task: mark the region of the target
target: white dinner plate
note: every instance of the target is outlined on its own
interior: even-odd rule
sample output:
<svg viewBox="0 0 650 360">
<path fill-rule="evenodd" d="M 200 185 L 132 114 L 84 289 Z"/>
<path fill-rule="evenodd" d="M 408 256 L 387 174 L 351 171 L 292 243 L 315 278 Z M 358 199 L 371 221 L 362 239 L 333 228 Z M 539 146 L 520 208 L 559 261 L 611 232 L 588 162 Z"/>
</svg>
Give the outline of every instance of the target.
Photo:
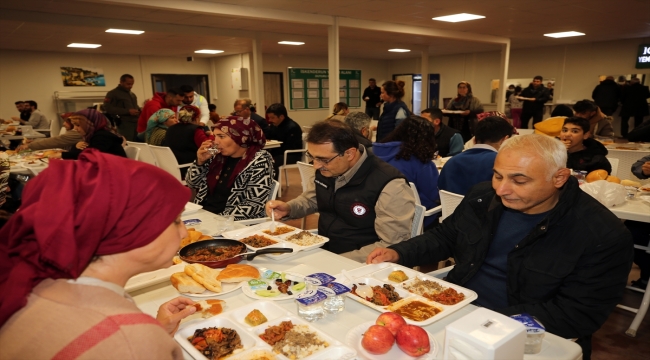
<svg viewBox="0 0 650 360">
<path fill-rule="evenodd" d="M 369 322 L 363 323 L 353 328 L 346 333 L 345 343 L 350 347 L 356 350 L 359 358 L 371 360 L 410 360 L 414 359 L 423 360 L 435 359 L 438 352 L 439 347 L 435 339 L 431 333 L 427 331 L 430 343 L 430 352 L 420 357 L 415 358 L 408 355 L 401 350 L 395 343 L 388 353 L 380 355 L 374 355 L 367 352 L 360 343 L 365 332 L 370 326 L 375 325 L 374 321 Z"/>
<path fill-rule="evenodd" d="M 260 300 L 278 301 L 285 300 L 293 299 L 299 294 L 305 291 L 306 287 L 301 290 L 296 292 L 292 291 L 292 295 L 283 294 L 273 297 L 265 297 L 257 295 L 254 289 L 253 291 L 247 282 L 242 282 L 242 292 L 246 295 L 252 298 Z M 304 278 L 306 275 L 296 273 L 291 271 L 284 271 L 284 273 L 297 277 Z M 275 285 L 275 280 L 270 280 L 266 282 L 274 289 L 278 289 Z"/>
<path fill-rule="evenodd" d="M 206 289 L 203 293 L 198 294 L 192 293 L 183 293 L 179 291 L 180 294 L 186 296 L 198 298 L 202 298 L 215 297 L 229 293 L 234 291 L 242 287 L 245 282 L 233 283 L 229 283 L 221 282 L 222 290 L 221 292 L 217 293 Z M 224 269 L 213 269 L 219 273 Z M 185 270 L 180 270 L 183 271 Z"/>
</svg>

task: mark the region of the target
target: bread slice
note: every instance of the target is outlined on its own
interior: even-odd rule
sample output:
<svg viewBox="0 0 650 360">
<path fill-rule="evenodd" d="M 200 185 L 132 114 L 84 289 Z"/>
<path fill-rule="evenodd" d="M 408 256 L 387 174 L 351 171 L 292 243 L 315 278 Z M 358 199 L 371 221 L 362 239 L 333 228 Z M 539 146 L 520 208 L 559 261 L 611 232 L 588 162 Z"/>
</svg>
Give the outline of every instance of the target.
<svg viewBox="0 0 650 360">
<path fill-rule="evenodd" d="M 182 293 L 192 293 L 197 294 L 202 293 L 207 289 L 197 282 L 190 276 L 183 272 L 173 273 L 170 279 L 172 286 Z"/>
<path fill-rule="evenodd" d="M 229 283 L 238 283 L 243 281 L 247 281 L 259 278 L 260 274 L 258 269 L 252 266 L 243 264 L 231 264 L 224 268 L 216 278 L 222 282 Z"/>
<path fill-rule="evenodd" d="M 186 266 L 185 266 L 184 270 L 186 274 L 190 276 L 197 282 L 209 290 L 219 294 L 222 290 L 221 281 L 217 280 L 217 276 L 220 275 L 218 271 L 201 264 L 191 264 Z"/>
</svg>

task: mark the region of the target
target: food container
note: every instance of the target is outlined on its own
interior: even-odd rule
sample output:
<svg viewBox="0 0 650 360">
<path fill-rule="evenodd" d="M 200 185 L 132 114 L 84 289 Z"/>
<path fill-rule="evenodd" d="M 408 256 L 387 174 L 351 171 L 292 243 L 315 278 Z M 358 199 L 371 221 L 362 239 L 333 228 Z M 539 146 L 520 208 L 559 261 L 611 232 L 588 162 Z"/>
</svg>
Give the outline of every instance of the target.
<svg viewBox="0 0 650 360">
<path fill-rule="evenodd" d="M 483 359 L 487 360 L 496 359 L 524 359 L 524 344 L 526 340 L 526 331 L 523 324 L 506 316 L 484 308 L 479 308 L 445 327 L 444 360 L 457 359 Z"/>
<path fill-rule="evenodd" d="M 258 255 L 273 253 L 282 253 L 293 252 L 293 249 L 289 248 L 267 248 L 251 253 L 246 252 L 246 245 L 237 240 L 225 239 L 214 239 L 212 240 L 205 240 L 192 243 L 180 249 L 179 256 L 182 260 L 188 263 L 198 263 L 213 268 L 223 268 L 230 264 L 239 263 L 246 255 L 246 260 L 250 261 Z M 240 246 L 241 248 L 238 255 L 226 259 L 211 261 L 195 261 L 187 258 L 188 255 L 195 251 L 206 248 L 215 248 L 228 247 L 231 246 Z"/>
<path fill-rule="evenodd" d="M 541 350 L 542 343 L 545 333 L 545 327 L 534 317 L 526 313 L 511 316 L 511 318 L 520 322 L 526 327 L 527 338 L 526 338 L 524 354 L 538 354 Z"/>
<path fill-rule="evenodd" d="M 325 317 L 326 313 L 324 307 L 324 302 L 327 298 L 327 295 L 320 291 L 316 290 L 307 290 L 296 298 L 297 312 L 300 317 L 310 322 L 319 320 Z"/>
</svg>

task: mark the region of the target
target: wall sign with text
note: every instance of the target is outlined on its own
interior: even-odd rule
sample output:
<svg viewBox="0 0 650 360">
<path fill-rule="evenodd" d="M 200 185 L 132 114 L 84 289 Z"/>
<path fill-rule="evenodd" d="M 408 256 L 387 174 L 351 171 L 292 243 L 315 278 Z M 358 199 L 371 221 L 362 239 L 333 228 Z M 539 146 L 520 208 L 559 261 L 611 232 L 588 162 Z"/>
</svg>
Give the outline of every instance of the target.
<svg viewBox="0 0 650 360">
<path fill-rule="evenodd" d="M 637 56 L 636 64 L 635 68 L 639 69 L 646 68 L 650 68 L 650 44 L 643 44 L 639 46 L 639 48 Z"/>
<path fill-rule="evenodd" d="M 290 103 L 290 109 L 294 110 L 311 109 L 330 109 L 334 104 L 329 104 L 329 92 L 331 88 L 329 82 L 329 69 L 288 68 L 289 95 Z M 334 89 L 339 92 L 338 101 L 344 102 L 350 107 L 360 107 L 361 101 L 361 70 L 340 70 L 339 83 Z"/>
</svg>

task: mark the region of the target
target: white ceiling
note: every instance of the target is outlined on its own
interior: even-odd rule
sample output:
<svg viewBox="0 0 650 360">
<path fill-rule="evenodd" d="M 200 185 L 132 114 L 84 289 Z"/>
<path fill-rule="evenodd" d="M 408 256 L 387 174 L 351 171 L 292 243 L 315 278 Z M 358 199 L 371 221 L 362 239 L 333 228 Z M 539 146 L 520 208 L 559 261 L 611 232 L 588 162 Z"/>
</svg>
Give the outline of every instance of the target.
<svg viewBox="0 0 650 360">
<path fill-rule="evenodd" d="M 482 35 L 510 38 L 513 49 L 613 40 L 627 38 L 650 38 L 650 0 L 466 0 L 461 2 L 409 0 L 199 0 L 190 3 L 217 8 L 226 4 L 241 9 L 250 9 L 251 15 L 220 15 L 215 13 L 197 12 L 196 8 L 178 9 L 165 8 L 166 2 L 161 0 L 141 1 L 139 6 L 113 3 L 109 0 L 23 0 L 19 1 L 3 1 L 0 5 L 0 49 L 47 51 L 81 51 L 86 52 L 142 55 L 195 56 L 193 50 L 208 48 L 225 50 L 224 55 L 252 51 L 252 38 L 260 36 L 264 54 L 274 54 L 322 56 L 327 55 L 327 25 L 305 23 L 298 18 L 314 14 L 371 21 L 386 25 L 397 24 L 439 30 L 467 33 L 466 41 L 346 27 L 340 27 L 340 56 L 345 57 L 395 59 L 419 56 L 419 51 L 403 54 L 388 53 L 386 49 L 394 47 L 426 50 L 433 55 L 499 50 L 501 45 L 473 40 Z M 457 23 L 433 22 L 432 17 L 454 14 L 464 12 L 485 15 L 486 19 Z M 574 30 L 586 33 L 583 37 L 560 39 L 546 38 L 543 33 Z M 144 29 L 145 35 L 135 36 L 104 33 L 108 27 Z M 274 10 L 296 15 L 296 23 L 286 19 L 279 21 L 259 18 Z M 76 50 L 65 48 L 71 42 L 100 43 L 102 47 L 95 50 Z M 276 44 L 281 40 L 297 40 L 306 42 L 305 46 L 285 46 Z"/>
</svg>

